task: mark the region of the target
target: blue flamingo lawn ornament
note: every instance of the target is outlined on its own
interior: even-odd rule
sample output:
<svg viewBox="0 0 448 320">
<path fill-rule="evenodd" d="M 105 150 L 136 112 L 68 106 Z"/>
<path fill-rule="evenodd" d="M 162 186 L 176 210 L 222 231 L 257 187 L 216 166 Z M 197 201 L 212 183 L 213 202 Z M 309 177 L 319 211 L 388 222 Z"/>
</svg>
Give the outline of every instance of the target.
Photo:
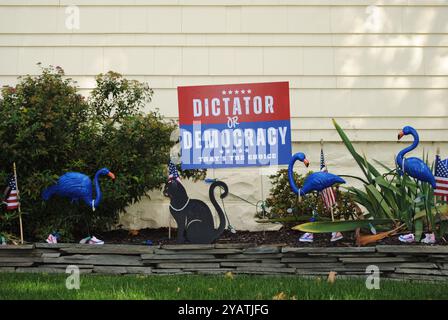
<svg viewBox="0 0 448 320">
<path fill-rule="evenodd" d="M 51 186 L 44 190 L 42 196 L 45 201 L 49 200 L 54 195 L 70 198 L 73 201 L 83 200 L 88 206 L 91 206 L 93 211 L 98 207 L 102 199 L 102 194 L 99 183 L 99 176 L 107 175 L 114 180 L 115 176 L 108 168 L 102 168 L 96 172 L 94 179 L 96 197 L 94 200 L 93 197 L 92 182 L 88 176 L 84 174 L 76 172 L 69 172 L 61 176 L 55 185 Z"/>
<path fill-rule="evenodd" d="M 316 172 L 311 174 L 305 179 L 303 187 L 299 189 L 296 184 L 294 180 L 293 171 L 293 167 L 296 161 L 298 160 L 304 163 L 307 168 L 309 166 L 309 162 L 306 158 L 304 153 L 299 152 L 299 153 L 294 154 L 290 161 L 288 169 L 288 176 L 291 189 L 296 194 L 300 196 L 304 196 L 309 193 L 315 191 L 319 192 L 337 183 L 345 183 L 345 180 L 338 176 L 327 172 Z"/>
<path fill-rule="evenodd" d="M 419 142 L 419 136 L 417 132 L 413 127 L 409 126 L 405 126 L 398 134 L 398 141 L 405 135 L 412 135 L 414 139 L 413 143 L 399 152 L 396 158 L 396 165 L 400 168 L 399 173 L 403 175 L 403 172 L 416 179 L 420 181 L 429 183 L 433 188 L 436 188 L 436 183 L 435 178 L 430 169 L 421 159 L 414 157 L 408 158 L 404 158 L 405 154 L 413 150 L 418 146 Z"/>
</svg>

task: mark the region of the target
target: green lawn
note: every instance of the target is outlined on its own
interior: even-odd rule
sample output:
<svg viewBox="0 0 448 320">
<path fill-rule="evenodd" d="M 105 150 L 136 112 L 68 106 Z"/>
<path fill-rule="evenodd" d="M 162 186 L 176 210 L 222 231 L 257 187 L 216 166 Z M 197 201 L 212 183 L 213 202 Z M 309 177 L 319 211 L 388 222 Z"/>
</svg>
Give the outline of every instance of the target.
<svg viewBox="0 0 448 320">
<path fill-rule="evenodd" d="M 80 290 L 67 290 L 65 286 L 66 274 L 40 274 L 0 273 L 0 300 L 9 299 L 270 299 L 279 295 L 287 299 L 448 299 L 448 282 L 420 282 L 381 280 L 379 290 L 367 290 L 363 279 L 338 279 L 334 284 L 330 284 L 324 279 L 308 279 L 297 277 L 287 277 L 235 276 L 234 278 L 222 276 L 200 276 L 196 275 L 180 276 L 121 276 L 81 275 L 81 285 Z"/>
</svg>

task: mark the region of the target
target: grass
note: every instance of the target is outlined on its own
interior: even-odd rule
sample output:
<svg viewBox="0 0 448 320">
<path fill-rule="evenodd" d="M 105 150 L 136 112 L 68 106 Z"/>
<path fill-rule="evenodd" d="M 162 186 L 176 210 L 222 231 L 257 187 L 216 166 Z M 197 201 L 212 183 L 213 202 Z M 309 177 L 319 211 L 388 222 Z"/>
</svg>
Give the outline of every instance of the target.
<svg viewBox="0 0 448 320">
<path fill-rule="evenodd" d="M 381 280 L 379 290 L 367 290 L 364 279 L 337 279 L 335 283 L 331 284 L 324 279 L 309 279 L 297 277 L 257 276 L 204 276 L 194 275 L 172 276 L 131 276 L 81 275 L 80 290 L 68 290 L 65 286 L 66 274 L 40 274 L 0 273 L 0 300 L 25 299 L 114 299 L 162 299 L 166 300 L 177 299 L 245 299 L 249 300 L 258 299 L 369 299 L 448 299 L 448 282 L 420 282 Z"/>
</svg>

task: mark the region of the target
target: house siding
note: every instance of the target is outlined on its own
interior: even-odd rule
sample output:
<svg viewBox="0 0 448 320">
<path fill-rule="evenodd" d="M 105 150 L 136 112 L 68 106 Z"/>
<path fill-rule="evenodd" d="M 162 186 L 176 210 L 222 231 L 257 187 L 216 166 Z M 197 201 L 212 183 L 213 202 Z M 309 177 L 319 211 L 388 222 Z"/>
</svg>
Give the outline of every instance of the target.
<svg viewBox="0 0 448 320">
<path fill-rule="evenodd" d="M 433 157 L 438 147 L 444 156 L 448 156 L 448 0 L 391 0 L 387 1 L 347 0 L 323 0 L 307 1 L 295 0 L 191 1 L 109 0 L 86 1 L 76 0 L 2 0 L 0 6 L 0 85 L 15 84 L 19 75 L 39 73 L 36 62 L 61 66 L 78 83 L 80 91 L 87 96 L 95 84 L 94 75 L 114 69 L 130 78 L 148 82 L 155 92 L 154 99 L 146 109 L 157 108 L 167 117 L 177 119 L 177 86 L 272 81 L 289 81 L 290 85 L 293 152 L 304 151 L 311 161 L 311 169 L 318 171 L 320 140 L 324 138 L 326 158 L 330 171 L 341 174 L 360 173 L 333 127 L 330 119 L 335 118 L 345 129 L 358 148 L 368 156 L 392 165 L 394 157 L 403 144 L 396 144 L 396 132 L 405 125 L 413 125 L 419 132 L 422 144 L 414 153 L 420 157 L 423 150 Z M 224 179 L 233 192 L 253 202 L 266 198 L 270 187 L 266 169 L 241 168 L 208 170 L 209 176 Z M 149 193 L 151 197 L 131 206 L 120 222 L 130 229 L 166 226 L 170 223 L 167 201 L 157 191 Z M 254 221 L 255 208 L 229 196 L 226 206 L 232 225 L 239 229 L 257 230 L 263 227 Z M 66 29 L 66 7 L 75 4 L 80 10 L 80 29 Z M 190 197 L 206 200 L 208 195 L 207 185 L 201 182 L 194 184 L 187 182 Z"/>
</svg>

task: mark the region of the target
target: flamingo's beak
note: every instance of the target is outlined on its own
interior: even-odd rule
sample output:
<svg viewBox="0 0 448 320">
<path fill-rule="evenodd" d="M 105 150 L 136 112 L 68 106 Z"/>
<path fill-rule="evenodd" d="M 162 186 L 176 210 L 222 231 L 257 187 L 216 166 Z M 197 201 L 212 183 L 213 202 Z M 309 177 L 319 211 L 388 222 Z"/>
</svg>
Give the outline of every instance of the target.
<svg viewBox="0 0 448 320">
<path fill-rule="evenodd" d="M 112 172 L 110 172 L 107 174 L 110 178 L 111 177 L 112 180 L 115 180 L 116 177 L 115 176 Z"/>
<path fill-rule="evenodd" d="M 304 159 L 303 163 L 304 163 L 307 168 L 309 165 L 310 164 L 308 159 Z"/>
<path fill-rule="evenodd" d="M 403 131 L 400 131 L 398 134 L 398 140 L 400 140 L 404 135 Z"/>
</svg>

